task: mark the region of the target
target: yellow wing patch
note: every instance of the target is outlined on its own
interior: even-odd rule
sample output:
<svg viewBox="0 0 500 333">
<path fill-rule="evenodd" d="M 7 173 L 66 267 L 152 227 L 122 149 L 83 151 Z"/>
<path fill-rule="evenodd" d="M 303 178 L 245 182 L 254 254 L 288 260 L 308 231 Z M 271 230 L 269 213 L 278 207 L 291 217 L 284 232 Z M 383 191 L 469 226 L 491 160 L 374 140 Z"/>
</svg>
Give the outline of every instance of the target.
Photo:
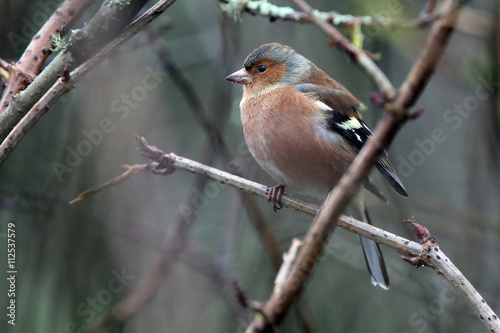
<svg viewBox="0 0 500 333">
<path fill-rule="evenodd" d="M 358 129 L 363 127 L 359 120 L 353 117 L 350 117 L 349 119 L 341 123 L 338 123 L 338 126 L 343 129 L 346 130 L 353 130 Z"/>
</svg>

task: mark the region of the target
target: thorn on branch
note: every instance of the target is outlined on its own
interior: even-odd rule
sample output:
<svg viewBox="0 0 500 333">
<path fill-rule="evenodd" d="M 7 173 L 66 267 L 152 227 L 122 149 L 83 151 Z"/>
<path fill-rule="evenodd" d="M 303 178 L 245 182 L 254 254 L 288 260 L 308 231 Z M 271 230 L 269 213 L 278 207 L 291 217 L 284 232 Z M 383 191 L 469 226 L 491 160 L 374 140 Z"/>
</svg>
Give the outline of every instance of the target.
<svg viewBox="0 0 500 333">
<path fill-rule="evenodd" d="M 419 256 L 414 257 L 410 257 L 402 256 L 402 259 L 407 262 L 409 263 L 417 268 L 424 266 L 426 266 L 426 262 Z"/>
<path fill-rule="evenodd" d="M 70 77 L 70 73 L 72 66 L 72 62 L 73 64 L 71 57 L 67 62 L 65 66 L 62 74 L 62 78 L 61 78 L 63 83 L 67 83 L 69 81 Z"/>
</svg>

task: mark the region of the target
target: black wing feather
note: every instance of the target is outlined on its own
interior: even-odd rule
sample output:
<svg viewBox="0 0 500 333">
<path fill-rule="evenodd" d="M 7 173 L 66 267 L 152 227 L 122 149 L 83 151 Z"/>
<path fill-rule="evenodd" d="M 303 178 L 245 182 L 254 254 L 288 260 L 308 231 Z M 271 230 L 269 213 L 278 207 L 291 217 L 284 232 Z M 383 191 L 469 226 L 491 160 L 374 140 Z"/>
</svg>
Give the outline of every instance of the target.
<svg viewBox="0 0 500 333">
<path fill-rule="evenodd" d="M 347 108 L 356 115 L 358 112 L 359 102 L 351 95 L 339 90 L 330 89 L 311 84 L 301 84 L 296 86 L 299 91 L 312 94 L 312 95 L 331 109 L 325 111 L 328 116 L 327 123 L 328 128 L 342 136 L 347 142 L 359 152 L 370 137 L 372 133 L 368 127 L 362 120 L 357 117 L 355 123 L 359 123 L 359 127 L 355 127 L 343 125 L 353 120 L 353 117 L 337 112 L 336 109 L 341 108 Z M 398 177 L 392 165 L 387 157 L 387 153 L 385 152 L 377 159 L 376 167 L 389 184 L 393 187 L 398 194 L 407 197 L 408 195 L 404 187 Z"/>
</svg>

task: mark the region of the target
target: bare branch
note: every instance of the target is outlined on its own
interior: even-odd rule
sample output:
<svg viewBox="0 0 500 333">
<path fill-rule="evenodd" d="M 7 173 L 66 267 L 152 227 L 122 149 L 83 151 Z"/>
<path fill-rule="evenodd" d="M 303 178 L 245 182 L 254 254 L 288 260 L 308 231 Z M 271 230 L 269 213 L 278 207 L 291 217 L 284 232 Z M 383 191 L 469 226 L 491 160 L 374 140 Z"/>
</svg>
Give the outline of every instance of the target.
<svg viewBox="0 0 500 333">
<path fill-rule="evenodd" d="M 258 15 L 269 18 L 270 21 L 280 20 L 297 22 L 298 23 L 309 23 L 313 22 L 309 14 L 305 12 L 296 11 L 290 7 L 281 7 L 270 3 L 266 0 L 252 0 L 248 1 L 234 0 L 219 0 L 222 4 L 222 10 L 228 14 L 233 16 L 237 19 L 243 10 L 252 15 Z M 355 24 L 364 26 L 390 28 L 394 27 L 411 28 L 425 25 L 431 22 L 437 17 L 430 15 L 422 16 L 409 22 L 379 15 L 369 16 L 355 16 L 348 14 L 341 14 L 335 11 L 326 12 L 322 12 L 316 10 L 315 14 L 325 21 L 335 26 L 344 27 L 349 27 Z M 428 6 L 429 11 L 426 13 L 431 13 L 434 7 Z"/>
<path fill-rule="evenodd" d="M 142 171 L 146 170 L 151 167 L 149 164 L 143 164 L 141 165 L 135 165 L 131 166 L 127 165 L 123 165 L 127 170 L 122 174 L 100 185 L 85 191 L 79 194 L 78 197 L 68 203 L 73 204 L 83 200 L 88 197 L 103 191 L 108 188 L 116 185 L 123 182 L 138 173 Z"/>
</svg>

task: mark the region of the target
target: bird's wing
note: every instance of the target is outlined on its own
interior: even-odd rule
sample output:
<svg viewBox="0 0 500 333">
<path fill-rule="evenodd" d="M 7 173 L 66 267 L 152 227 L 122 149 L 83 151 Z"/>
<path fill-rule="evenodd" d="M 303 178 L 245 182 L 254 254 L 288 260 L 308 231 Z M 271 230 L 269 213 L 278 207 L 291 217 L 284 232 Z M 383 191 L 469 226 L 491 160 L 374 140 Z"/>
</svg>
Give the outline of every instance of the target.
<svg viewBox="0 0 500 333">
<path fill-rule="evenodd" d="M 308 83 L 295 85 L 300 92 L 303 92 L 318 100 L 318 106 L 324 110 L 327 115 L 327 121 L 326 125 L 328 129 L 342 136 L 358 153 L 372 134 L 369 128 L 358 116 L 358 110 L 360 103 L 355 97 L 348 93 L 342 91 L 329 88 Z M 407 197 L 408 195 L 404 187 L 398 177 L 392 165 L 387 157 L 387 153 L 385 151 L 377 160 L 376 167 L 386 180 L 394 189 L 398 194 Z"/>
</svg>

